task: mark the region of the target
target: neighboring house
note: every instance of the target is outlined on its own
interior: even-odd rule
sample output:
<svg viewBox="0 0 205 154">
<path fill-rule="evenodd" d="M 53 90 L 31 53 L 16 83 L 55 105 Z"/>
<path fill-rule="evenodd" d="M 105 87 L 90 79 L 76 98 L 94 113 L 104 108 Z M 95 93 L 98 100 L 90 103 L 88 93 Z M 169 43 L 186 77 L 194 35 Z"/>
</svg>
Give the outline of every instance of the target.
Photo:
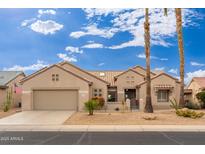
<svg viewBox="0 0 205 154">
<path fill-rule="evenodd" d="M 19 85 L 19 81 L 25 77 L 25 74 L 23 72 L 17 71 L 0 71 L 0 108 L 2 108 L 3 102 L 6 100 L 7 92 L 8 89 L 11 88 L 13 92 L 13 101 L 15 106 L 17 106 L 21 101 L 21 94 Z"/>
<path fill-rule="evenodd" d="M 205 91 L 205 77 L 194 77 L 189 84 L 185 90 L 185 98 L 186 102 L 190 102 L 197 103 L 198 101 L 197 97 L 196 99 L 196 94 L 202 91 Z"/>
<path fill-rule="evenodd" d="M 132 109 L 138 109 L 143 110 L 144 106 L 146 89 L 145 78 L 146 70 L 140 66 L 136 66 L 127 70 L 123 71 L 87 71 L 80 68 L 70 63 L 66 62 L 62 62 L 42 69 L 32 74 L 21 80 L 23 92 L 22 99 L 22 110 L 76 110 L 80 111 L 84 110 L 84 102 L 85 102 L 93 97 L 99 96 L 104 98 L 106 102 L 105 105 L 108 110 L 112 110 L 116 108 L 121 108 L 122 101 L 130 100 Z M 175 78 L 165 73 L 156 74 L 151 71 L 152 89 L 152 102 L 155 109 L 165 108 L 169 108 L 169 99 L 174 98 L 179 99 L 179 81 Z"/>
</svg>

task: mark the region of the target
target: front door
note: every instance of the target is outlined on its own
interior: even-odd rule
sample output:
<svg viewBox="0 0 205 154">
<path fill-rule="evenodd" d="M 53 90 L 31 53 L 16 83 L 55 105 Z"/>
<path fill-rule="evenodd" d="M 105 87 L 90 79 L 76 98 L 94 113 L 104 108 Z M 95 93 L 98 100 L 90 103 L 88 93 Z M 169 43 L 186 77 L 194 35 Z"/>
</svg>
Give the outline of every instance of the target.
<svg viewBox="0 0 205 154">
<path fill-rule="evenodd" d="M 139 109 L 139 103 L 137 99 L 136 98 L 136 89 L 125 89 L 125 102 L 128 98 L 130 101 L 130 108 L 131 110 L 135 109 Z"/>
</svg>

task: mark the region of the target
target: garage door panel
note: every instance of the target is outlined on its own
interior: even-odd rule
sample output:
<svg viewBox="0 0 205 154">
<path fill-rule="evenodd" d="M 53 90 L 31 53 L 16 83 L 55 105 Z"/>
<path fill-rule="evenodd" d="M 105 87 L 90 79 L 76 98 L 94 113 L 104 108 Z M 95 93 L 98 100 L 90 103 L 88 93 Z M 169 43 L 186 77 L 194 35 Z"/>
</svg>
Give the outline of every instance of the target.
<svg viewBox="0 0 205 154">
<path fill-rule="evenodd" d="M 78 94 L 77 90 L 35 90 L 33 94 L 34 109 L 37 110 L 76 110 L 77 108 Z"/>
</svg>

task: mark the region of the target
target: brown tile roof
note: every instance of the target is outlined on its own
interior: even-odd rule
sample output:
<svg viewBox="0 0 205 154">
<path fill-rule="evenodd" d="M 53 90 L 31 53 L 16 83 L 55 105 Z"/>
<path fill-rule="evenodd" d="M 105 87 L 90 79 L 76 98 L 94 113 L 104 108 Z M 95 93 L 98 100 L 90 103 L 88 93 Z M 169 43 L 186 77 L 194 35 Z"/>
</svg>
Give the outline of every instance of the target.
<svg viewBox="0 0 205 154">
<path fill-rule="evenodd" d="M 201 88 L 205 88 L 205 77 L 194 77 L 193 80 L 198 83 L 201 87 Z"/>
<path fill-rule="evenodd" d="M 106 81 L 110 83 L 111 86 L 114 86 L 115 85 L 114 78 L 116 76 L 122 73 L 123 72 L 125 71 L 87 71 L 90 73 L 98 77 L 98 78 L 102 78 L 101 79 Z M 104 76 L 103 74 L 104 72 Z"/>
</svg>

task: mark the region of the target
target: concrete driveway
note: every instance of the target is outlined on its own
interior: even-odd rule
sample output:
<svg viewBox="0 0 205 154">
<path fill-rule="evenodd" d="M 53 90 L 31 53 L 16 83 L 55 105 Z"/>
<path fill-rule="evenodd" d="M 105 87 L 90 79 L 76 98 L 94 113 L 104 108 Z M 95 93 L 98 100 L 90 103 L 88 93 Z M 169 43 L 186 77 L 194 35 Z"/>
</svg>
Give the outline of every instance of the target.
<svg viewBox="0 0 205 154">
<path fill-rule="evenodd" d="M 0 125 L 57 125 L 61 124 L 72 115 L 75 111 L 22 111 L 24 112 L 17 113 L 13 115 L 0 119 Z"/>
</svg>

